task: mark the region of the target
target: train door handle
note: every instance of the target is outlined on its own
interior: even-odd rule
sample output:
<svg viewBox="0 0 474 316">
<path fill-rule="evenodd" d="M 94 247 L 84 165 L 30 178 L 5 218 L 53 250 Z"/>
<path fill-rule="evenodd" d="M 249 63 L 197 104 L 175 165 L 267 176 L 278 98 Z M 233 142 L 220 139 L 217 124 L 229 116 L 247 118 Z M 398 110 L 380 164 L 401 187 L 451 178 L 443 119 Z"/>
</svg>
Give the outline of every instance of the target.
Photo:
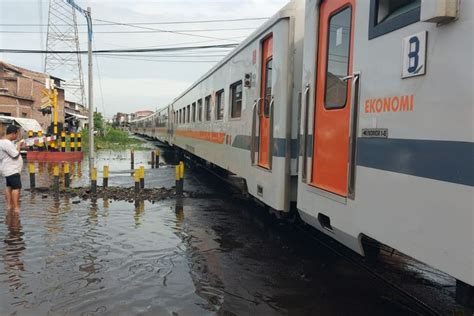
<svg viewBox="0 0 474 316">
<path fill-rule="evenodd" d="M 273 109 L 274 105 L 274 97 L 272 96 L 269 106 L 268 112 L 270 121 L 269 124 L 270 125 L 269 130 L 269 168 L 271 171 L 272 167 L 273 152 L 274 142 L 274 134 L 273 136 L 274 130 L 274 113 Z"/>
<path fill-rule="evenodd" d="M 307 160 L 308 152 L 307 154 L 308 142 L 308 132 L 309 112 L 308 114 L 309 106 L 309 102 L 310 84 L 306 84 L 306 87 L 304 93 L 304 119 L 303 130 L 302 159 L 303 157 L 302 166 L 302 181 L 306 183 L 307 181 Z"/>
<path fill-rule="evenodd" d="M 360 78 L 360 72 L 354 72 L 352 76 L 351 93 L 351 105 L 349 125 L 349 146 L 348 167 L 348 198 L 355 199 L 355 190 L 356 148 L 358 122 L 359 100 Z"/>
<path fill-rule="evenodd" d="M 257 112 L 258 112 L 257 108 L 261 99 L 260 98 L 256 100 L 252 108 L 252 117 L 251 136 L 250 143 L 251 151 L 250 149 L 251 160 L 251 164 L 254 165 L 255 163 L 255 156 L 256 146 L 255 142 L 256 134 L 256 124 Z"/>
</svg>

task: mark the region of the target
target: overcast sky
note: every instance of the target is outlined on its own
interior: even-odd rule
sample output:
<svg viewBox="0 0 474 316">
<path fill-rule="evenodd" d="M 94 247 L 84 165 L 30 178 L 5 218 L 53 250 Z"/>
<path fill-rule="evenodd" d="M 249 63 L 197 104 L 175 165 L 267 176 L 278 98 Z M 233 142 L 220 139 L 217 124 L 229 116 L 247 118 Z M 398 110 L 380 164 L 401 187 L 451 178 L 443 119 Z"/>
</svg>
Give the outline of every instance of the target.
<svg viewBox="0 0 474 316">
<path fill-rule="evenodd" d="M 206 51 L 163 53 L 151 53 L 155 56 L 141 55 L 137 57 L 125 56 L 118 57 L 105 56 L 94 58 L 94 101 L 98 110 L 111 117 L 118 111 L 131 112 L 141 109 L 154 109 L 165 105 L 212 67 L 229 50 L 214 49 Z M 286 4 L 288 0 L 123 0 L 76 0 L 77 4 L 84 8 L 91 6 L 93 18 L 122 23 L 184 21 L 254 18 L 269 17 Z M 147 47 L 209 45 L 231 43 L 242 40 L 265 20 L 250 21 L 185 24 L 140 25 L 144 27 L 186 32 L 195 36 L 159 32 L 139 33 L 147 30 L 123 26 L 95 26 L 94 49 L 109 49 Z M 46 45 L 49 0 L 0 0 L 0 48 L 45 49 Z M 0 59 L 15 65 L 41 72 L 44 70 L 44 55 L 10 54 L 0 52 Z M 79 34 L 81 49 L 87 50 L 87 38 L 85 26 L 79 25 Z M 87 71 L 86 56 L 82 56 L 82 61 L 85 81 L 87 79 Z M 78 24 L 85 24 L 85 19 L 78 15 Z M 211 29 L 241 29 L 215 32 Z M 26 26 L 4 24 L 35 24 Z M 94 20 L 95 24 L 105 23 Z M 162 57 L 156 55 L 171 55 Z"/>
</svg>

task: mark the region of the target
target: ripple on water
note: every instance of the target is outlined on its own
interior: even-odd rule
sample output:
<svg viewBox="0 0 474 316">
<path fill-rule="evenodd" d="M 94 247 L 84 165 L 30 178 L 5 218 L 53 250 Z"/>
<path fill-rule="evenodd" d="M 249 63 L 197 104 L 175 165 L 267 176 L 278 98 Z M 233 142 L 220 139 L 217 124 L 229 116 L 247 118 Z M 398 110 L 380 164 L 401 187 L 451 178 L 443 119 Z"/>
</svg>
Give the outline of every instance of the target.
<svg viewBox="0 0 474 316">
<path fill-rule="evenodd" d="M 75 314 L 92 315 L 120 310 L 127 305 L 126 311 L 151 312 L 196 311 L 199 305 L 206 305 L 205 301 L 195 294 L 193 279 L 189 273 L 189 266 L 185 256 L 181 231 L 182 219 L 177 218 L 170 202 L 153 204 L 145 203 L 137 208 L 132 204 L 124 202 L 113 202 L 104 209 L 102 201 L 72 204 L 67 200 L 44 199 L 38 195 L 23 200 L 21 215 L 15 219 L 5 216 L 1 219 L 0 232 L 4 241 L 0 251 L 0 314 L 20 313 L 27 314 L 33 311 L 38 314 Z"/>
</svg>

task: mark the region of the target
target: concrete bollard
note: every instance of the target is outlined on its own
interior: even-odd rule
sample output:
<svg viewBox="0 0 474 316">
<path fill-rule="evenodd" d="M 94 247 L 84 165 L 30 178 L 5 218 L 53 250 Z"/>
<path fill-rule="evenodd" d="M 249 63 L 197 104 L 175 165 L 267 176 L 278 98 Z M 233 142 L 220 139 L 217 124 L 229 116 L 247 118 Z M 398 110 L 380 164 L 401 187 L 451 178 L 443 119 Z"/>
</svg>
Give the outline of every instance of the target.
<svg viewBox="0 0 474 316">
<path fill-rule="evenodd" d="M 53 178 L 54 176 L 53 183 L 53 189 L 56 194 L 60 193 L 59 192 L 59 173 L 59 168 L 56 164 L 53 168 Z"/>
<path fill-rule="evenodd" d="M 82 151 L 82 137 L 81 133 L 77 133 L 77 151 L 80 152 Z"/>
<path fill-rule="evenodd" d="M 37 135 L 40 139 L 37 145 L 39 151 L 43 151 L 45 146 L 45 145 L 42 138 L 43 138 L 43 132 L 40 130 Z"/>
<path fill-rule="evenodd" d="M 155 167 L 155 151 L 152 151 L 151 154 L 151 168 L 154 169 Z"/>
<path fill-rule="evenodd" d="M 98 193 L 97 192 L 97 168 L 93 168 L 91 174 L 91 192 L 94 194 Z"/>
<path fill-rule="evenodd" d="M 140 166 L 140 188 L 143 189 L 145 188 L 145 170 L 144 166 Z"/>
<path fill-rule="evenodd" d="M 61 131 L 61 140 L 60 138 L 61 144 L 61 152 L 66 152 L 66 133 L 65 131 Z"/>
<path fill-rule="evenodd" d="M 28 138 L 33 138 L 34 134 L 35 133 L 31 130 L 29 130 L 28 133 Z M 29 145 L 29 150 L 32 151 L 33 149 L 34 143 L 31 143 L 30 147 Z"/>
<path fill-rule="evenodd" d="M 160 158 L 160 154 L 161 154 L 159 149 L 157 149 L 155 153 L 155 168 L 159 168 Z"/>
<path fill-rule="evenodd" d="M 70 134 L 70 150 L 71 152 L 75 152 L 75 134 L 76 133 L 72 132 Z"/>
<path fill-rule="evenodd" d="M 136 171 L 135 169 L 134 175 L 135 191 L 135 193 L 139 193 L 140 189 L 140 171 L 138 168 Z"/>
<path fill-rule="evenodd" d="M 109 166 L 104 166 L 103 169 L 103 188 L 107 188 L 108 187 L 109 173 Z"/>
<path fill-rule="evenodd" d="M 182 190 L 181 186 L 181 182 L 180 173 L 181 175 L 180 168 L 181 170 L 180 165 L 176 165 L 175 168 L 175 176 L 176 182 L 175 186 L 176 194 L 178 197 L 181 197 L 183 193 Z"/>
<path fill-rule="evenodd" d="M 185 170 L 185 166 L 183 161 L 180 161 L 180 165 L 179 163 L 180 169 L 180 180 L 181 192 L 184 192 L 184 180 Z"/>
<path fill-rule="evenodd" d="M 64 179 L 64 184 L 65 188 L 70 188 L 70 167 L 69 163 L 64 163 L 63 167 Z"/>
<path fill-rule="evenodd" d="M 35 165 L 33 163 L 29 163 L 28 166 L 29 173 L 30 179 L 30 191 L 34 191 L 36 187 L 35 170 Z"/>
</svg>

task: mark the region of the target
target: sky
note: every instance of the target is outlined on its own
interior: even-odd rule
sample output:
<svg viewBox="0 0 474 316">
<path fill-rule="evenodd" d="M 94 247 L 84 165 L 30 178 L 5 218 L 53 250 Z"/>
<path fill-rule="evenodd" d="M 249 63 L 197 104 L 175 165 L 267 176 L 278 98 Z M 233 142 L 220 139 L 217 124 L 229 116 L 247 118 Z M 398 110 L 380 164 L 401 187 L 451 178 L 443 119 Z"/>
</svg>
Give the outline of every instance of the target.
<svg viewBox="0 0 474 316">
<path fill-rule="evenodd" d="M 77 4 L 83 8 L 91 7 L 94 26 L 94 49 L 113 49 L 176 46 L 191 46 L 239 43 L 266 20 L 233 21 L 205 23 L 159 24 L 141 24 L 136 27 L 117 25 L 98 25 L 106 23 L 98 20 L 109 21 L 116 23 L 153 23 L 212 20 L 225 20 L 249 18 L 263 18 L 271 16 L 286 4 L 289 0 L 101 0 L 76 0 Z M 109 119 L 117 112 L 129 113 L 141 109 L 156 109 L 164 106 L 181 93 L 228 53 L 230 49 L 209 49 L 204 51 L 195 51 L 164 53 L 149 53 L 149 55 L 97 56 L 93 57 L 94 69 L 94 106 Z M 0 0 L 0 48 L 45 50 L 46 46 L 49 0 Z M 24 54 L 0 53 L 0 60 L 39 72 L 44 72 L 45 54 Z M 84 17 L 77 15 L 81 51 L 87 49 L 87 37 Z M 82 65 L 85 83 L 87 87 L 87 57 L 82 55 Z M 177 31 L 183 34 L 150 31 L 144 28 Z M 69 77 L 67 73 L 58 71 L 52 74 L 61 77 Z"/>
</svg>

